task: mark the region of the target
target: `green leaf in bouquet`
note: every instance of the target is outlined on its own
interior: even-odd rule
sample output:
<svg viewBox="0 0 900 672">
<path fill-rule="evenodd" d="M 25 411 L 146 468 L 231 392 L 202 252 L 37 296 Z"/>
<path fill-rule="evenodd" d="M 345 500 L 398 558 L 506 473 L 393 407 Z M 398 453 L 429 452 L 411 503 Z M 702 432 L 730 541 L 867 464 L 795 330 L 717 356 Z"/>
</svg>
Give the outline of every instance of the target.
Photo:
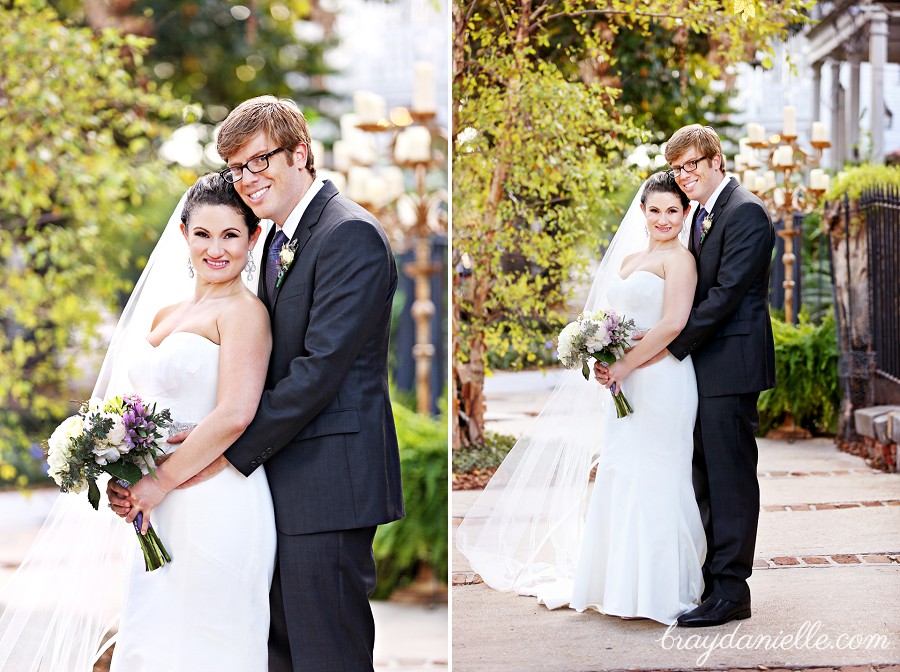
<svg viewBox="0 0 900 672">
<path fill-rule="evenodd" d="M 88 500 L 95 510 L 98 510 L 100 497 L 100 493 L 99 489 L 95 480 L 88 480 Z"/>
<path fill-rule="evenodd" d="M 585 360 L 582 364 L 582 373 L 585 379 L 585 380 L 589 380 L 590 375 L 590 371 L 588 365 L 586 361 Z"/>
<path fill-rule="evenodd" d="M 605 352 L 594 352 L 593 355 L 594 358 L 608 365 L 612 365 L 616 360 L 615 356 L 611 353 Z"/>
<path fill-rule="evenodd" d="M 122 480 L 132 484 L 136 483 L 142 478 L 143 474 L 138 466 L 130 462 L 119 461 L 105 465 L 102 469 L 118 480 Z"/>
</svg>

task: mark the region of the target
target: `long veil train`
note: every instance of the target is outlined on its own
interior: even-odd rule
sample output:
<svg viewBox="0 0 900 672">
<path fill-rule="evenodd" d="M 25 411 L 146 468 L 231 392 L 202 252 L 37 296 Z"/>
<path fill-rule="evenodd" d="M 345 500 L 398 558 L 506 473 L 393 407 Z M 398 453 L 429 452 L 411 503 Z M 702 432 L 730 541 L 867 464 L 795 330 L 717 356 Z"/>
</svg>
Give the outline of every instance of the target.
<svg viewBox="0 0 900 672">
<path fill-rule="evenodd" d="M 599 455 L 605 404 L 611 403 L 610 392 L 593 380 L 585 381 L 580 371 L 564 371 L 545 406 L 518 441 L 462 521 L 456 536 L 457 547 L 469 560 L 473 569 L 494 589 L 536 596 L 543 587 L 569 584 L 574 577 L 589 494 L 590 472 Z M 607 289 L 619 272 L 623 259 L 646 246 L 645 219 L 639 207 L 643 184 L 625 215 L 598 268 L 584 310 L 595 310 L 608 306 Z"/>
<path fill-rule="evenodd" d="M 88 672 L 110 642 L 110 633 L 116 628 L 121 601 L 125 568 L 137 546 L 133 529 L 105 507 L 93 512 L 84 496 L 59 495 L 29 551 L 0 596 L 0 672 Z M 128 392 L 127 364 L 132 345 L 149 333 L 153 318 L 160 308 L 190 297 L 195 284 L 186 271 L 187 248 L 180 229 L 180 218 L 186 193 L 174 210 L 139 279 L 118 322 L 91 396 L 104 397 Z M 270 221 L 262 221 L 263 231 L 252 253 L 259 262 Z M 245 284 L 255 293 L 259 274 Z"/>
</svg>

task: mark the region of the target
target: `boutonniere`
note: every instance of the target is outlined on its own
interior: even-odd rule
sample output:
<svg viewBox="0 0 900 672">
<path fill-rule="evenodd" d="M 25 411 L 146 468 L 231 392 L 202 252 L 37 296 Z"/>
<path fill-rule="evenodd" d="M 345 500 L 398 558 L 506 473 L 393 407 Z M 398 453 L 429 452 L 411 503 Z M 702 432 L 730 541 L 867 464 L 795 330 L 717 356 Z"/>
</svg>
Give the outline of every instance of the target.
<svg viewBox="0 0 900 672">
<path fill-rule="evenodd" d="M 702 225 L 700 241 L 701 245 L 707 235 L 713 225 L 713 221 L 711 215 L 707 215 L 703 221 Z"/>
<path fill-rule="evenodd" d="M 278 273 L 275 285 L 276 289 L 282 284 L 284 277 L 294 261 L 298 239 L 294 239 L 283 246 L 279 253 L 277 264 Z"/>
</svg>

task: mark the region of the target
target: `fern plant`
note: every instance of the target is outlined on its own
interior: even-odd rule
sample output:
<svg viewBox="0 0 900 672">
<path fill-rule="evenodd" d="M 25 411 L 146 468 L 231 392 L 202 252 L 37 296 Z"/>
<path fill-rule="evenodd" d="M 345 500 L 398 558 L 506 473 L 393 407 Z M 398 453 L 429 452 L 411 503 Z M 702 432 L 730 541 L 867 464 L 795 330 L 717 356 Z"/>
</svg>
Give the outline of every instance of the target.
<svg viewBox="0 0 900 672">
<path fill-rule="evenodd" d="M 801 315 L 799 324 L 795 326 L 773 316 L 772 321 L 775 345 L 777 387 L 762 393 L 759 400 L 760 434 L 780 424 L 788 413 L 792 415 L 796 424 L 816 434 L 832 434 L 836 431 L 840 398 L 840 389 L 838 379 L 838 348 L 833 313 L 828 313 L 819 324 L 812 324 L 805 315 Z"/>
</svg>

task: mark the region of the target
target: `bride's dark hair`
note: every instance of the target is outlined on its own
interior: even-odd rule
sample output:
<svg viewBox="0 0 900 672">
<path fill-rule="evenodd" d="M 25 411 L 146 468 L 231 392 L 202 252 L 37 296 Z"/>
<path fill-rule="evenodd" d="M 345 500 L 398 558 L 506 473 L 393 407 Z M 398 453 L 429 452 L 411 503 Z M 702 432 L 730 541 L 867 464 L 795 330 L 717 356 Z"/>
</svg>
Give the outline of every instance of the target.
<svg viewBox="0 0 900 672">
<path fill-rule="evenodd" d="M 660 171 L 650 176 L 645 183 L 643 192 L 640 199 L 642 204 L 646 204 L 646 200 L 650 193 L 672 193 L 680 198 L 683 208 L 686 208 L 691 201 L 684 192 L 678 186 L 675 179 L 669 171 Z"/>
<path fill-rule="evenodd" d="M 186 226 L 194 210 L 202 206 L 215 206 L 222 205 L 230 208 L 242 216 L 248 229 L 249 235 L 253 235 L 258 228 L 260 220 L 246 204 L 235 190 L 234 186 L 226 181 L 219 173 L 213 172 L 200 177 L 188 190 L 181 216 L 182 223 Z"/>
</svg>

